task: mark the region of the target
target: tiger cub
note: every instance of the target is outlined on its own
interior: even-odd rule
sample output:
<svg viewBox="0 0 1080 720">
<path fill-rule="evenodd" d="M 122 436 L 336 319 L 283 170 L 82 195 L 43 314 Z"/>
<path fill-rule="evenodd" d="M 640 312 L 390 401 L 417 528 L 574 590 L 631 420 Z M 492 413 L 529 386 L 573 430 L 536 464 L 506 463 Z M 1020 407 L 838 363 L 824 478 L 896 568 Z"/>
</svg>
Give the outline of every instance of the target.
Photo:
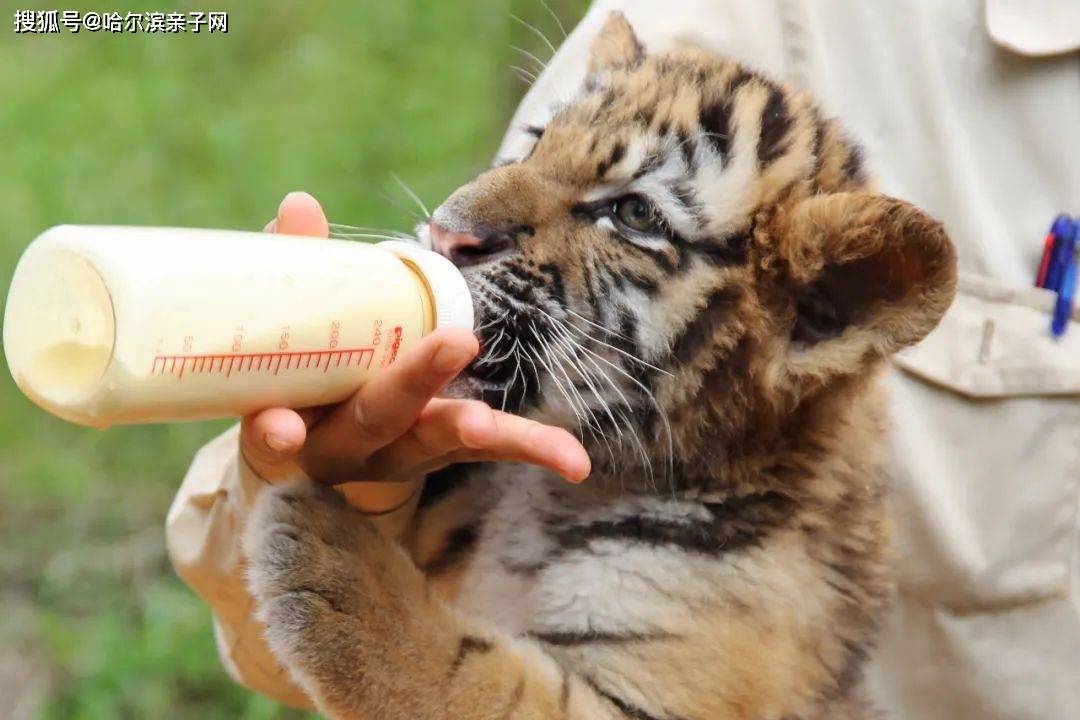
<svg viewBox="0 0 1080 720">
<path fill-rule="evenodd" d="M 432 239 L 470 237 L 441 247 L 461 266 L 475 296 L 483 354 L 457 382 L 457 391 L 579 432 L 594 461 L 593 474 L 577 487 L 534 468 L 511 465 L 455 466 L 429 477 L 410 531 L 401 544 L 384 538 L 334 493 L 308 484 L 267 490 L 258 501 L 245 536 L 250 585 L 273 650 L 321 710 L 334 718 L 375 720 L 618 719 L 651 720 L 877 718 L 864 689 L 863 670 L 892 585 L 886 493 L 880 471 L 885 418 L 879 381 L 887 355 L 926 336 L 949 306 L 955 288 L 955 254 L 941 226 L 917 208 L 872 190 L 856 146 L 801 93 L 737 64 L 696 50 L 647 56 L 624 17 L 613 13 L 592 45 L 588 77 L 573 102 L 555 108 L 527 154 L 499 164 L 453 194 L 430 218 Z"/>
</svg>

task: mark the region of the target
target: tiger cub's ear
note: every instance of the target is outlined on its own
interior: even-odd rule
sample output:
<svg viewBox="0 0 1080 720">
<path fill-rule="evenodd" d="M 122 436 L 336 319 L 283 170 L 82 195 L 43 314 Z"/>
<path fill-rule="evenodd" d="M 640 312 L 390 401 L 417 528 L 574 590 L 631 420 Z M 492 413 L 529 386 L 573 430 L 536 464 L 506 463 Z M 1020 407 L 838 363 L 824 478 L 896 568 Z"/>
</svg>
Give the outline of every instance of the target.
<svg viewBox="0 0 1080 720">
<path fill-rule="evenodd" d="M 788 271 L 786 281 L 796 308 L 790 330 L 789 372 L 796 376 L 825 376 L 856 371 L 868 355 L 885 355 L 923 339 L 937 324 L 953 300 L 956 282 L 956 252 L 941 225 L 913 205 L 893 198 L 867 193 L 838 193 L 805 198 L 778 220 L 778 251 Z"/>
<path fill-rule="evenodd" d="M 618 11 L 611 11 L 602 28 L 591 44 L 588 68 L 589 74 L 603 70 L 625 65 L 634 65 L 644 57 L 644 50 L 624 14 Z"/>
</svg>

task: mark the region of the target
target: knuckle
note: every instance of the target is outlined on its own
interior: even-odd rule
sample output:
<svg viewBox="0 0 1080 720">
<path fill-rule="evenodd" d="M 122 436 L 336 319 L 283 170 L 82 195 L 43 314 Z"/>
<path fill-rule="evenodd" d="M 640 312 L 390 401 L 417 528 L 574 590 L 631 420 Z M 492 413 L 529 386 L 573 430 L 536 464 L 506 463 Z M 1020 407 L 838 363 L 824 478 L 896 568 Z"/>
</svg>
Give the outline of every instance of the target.
<svg viewBox="0 0 1080 720">
<path fill-rule="evenodd" d="M 459 445 L 460 441 L 456 436 L 452 438 L 443 437 L 437 432 L 421 432 L 414 433 L 416 445 L 417 455 L 417 460 L 425 460 L 443 453 L 449 449 Z"/>
<path fill-rule="evenodd" d="M 401 381 L 401 394 L 413 403 L 419 404 L 429 401 L 439 389 L 440 383 L 438 376 L 417 363 L 413 363 L 405 369 Z"/>
<path fill-rule="evenodd" d="M 484 403 L 479 401 L 472 400 L 466 402 L 461 408 L 454 422 L 455 426 L 453 430 L 457 442 L 467 447 L 477 448 L 498 443 L 500 439 L 494 410 Z"/>
<path fill-rule="evenodd" d="M 353 424 L 356 431 L 368 439 L 374 441 L 390 441 L 398 434 L 395 430 L 384 423 L 379 421 L 378 416 L 370 406 L 369 402 L 364 394 L 360 393 L 355 398 L 351 415 Z"/>
<path fill-rule="evenodd" d="M 545 426 L 540 422 L 533 420 L 528 420 L 522 431 L 522 438 L 525 444 L 531 444 L 538 439 Z"/>
<path fill-rule="evenodd" d="M 478 400 L 467 400 L 464 410 L 464 416 L 476 421 L 489 422 L 494 421 L 494 411 L 490 406 L 483 402 Z"/>
</svg>

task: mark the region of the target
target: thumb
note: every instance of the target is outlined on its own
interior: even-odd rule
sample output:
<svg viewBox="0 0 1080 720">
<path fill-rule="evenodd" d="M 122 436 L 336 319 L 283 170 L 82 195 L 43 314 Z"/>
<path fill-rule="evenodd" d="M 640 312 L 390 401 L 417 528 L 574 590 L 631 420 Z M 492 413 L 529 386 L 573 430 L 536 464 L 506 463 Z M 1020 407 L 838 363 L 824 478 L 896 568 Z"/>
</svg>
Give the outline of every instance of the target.
<svg viewBox="0 0 1080 720">
<path fill-rule="evenodd" d="M 275 223 L 275 233 L 309 236 L 325 238 L 329 236 L 329 226 L 323 210 L 315 198 L 308 193 L 300 192 L 290 192 L 280 203 Z"/>
<path fill-rule="evenodd" d="M 306 438 L 306 426 L 302 417 L 294 411 L 283 408 L 273 408 L 245 417 L 241 422 L 240 450 L 243 457 L 256 474 L 271 483 L 296 476 L 299 470 L 295 460 Z"/>
</svg>

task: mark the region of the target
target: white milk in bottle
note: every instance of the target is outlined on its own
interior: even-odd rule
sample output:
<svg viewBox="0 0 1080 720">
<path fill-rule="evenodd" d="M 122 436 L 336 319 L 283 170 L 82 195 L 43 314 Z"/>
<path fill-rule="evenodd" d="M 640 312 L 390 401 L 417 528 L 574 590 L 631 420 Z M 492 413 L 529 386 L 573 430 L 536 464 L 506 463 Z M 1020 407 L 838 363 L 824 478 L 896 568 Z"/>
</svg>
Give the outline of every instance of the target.
<svg viewBox="0 0 1080 720">
<path fill-rule="evenodd" d="M 472 330 L 473 311 L 468 289 L 456 268 L 446 258 L 402 241 L 368 245 L 356 242 L 230 231 L 96 226 L 57 226 L 45 232 L 28 247 L 16 267 L 5 310 L 3 344 L 10 371 L 21 390 L 38 405 L 69 421 L 92 426 L 233 416 L 272 406 L 303 407 L 341 401 L 425 334 L 440 326 L 456 325 Z"/>
</svg>

